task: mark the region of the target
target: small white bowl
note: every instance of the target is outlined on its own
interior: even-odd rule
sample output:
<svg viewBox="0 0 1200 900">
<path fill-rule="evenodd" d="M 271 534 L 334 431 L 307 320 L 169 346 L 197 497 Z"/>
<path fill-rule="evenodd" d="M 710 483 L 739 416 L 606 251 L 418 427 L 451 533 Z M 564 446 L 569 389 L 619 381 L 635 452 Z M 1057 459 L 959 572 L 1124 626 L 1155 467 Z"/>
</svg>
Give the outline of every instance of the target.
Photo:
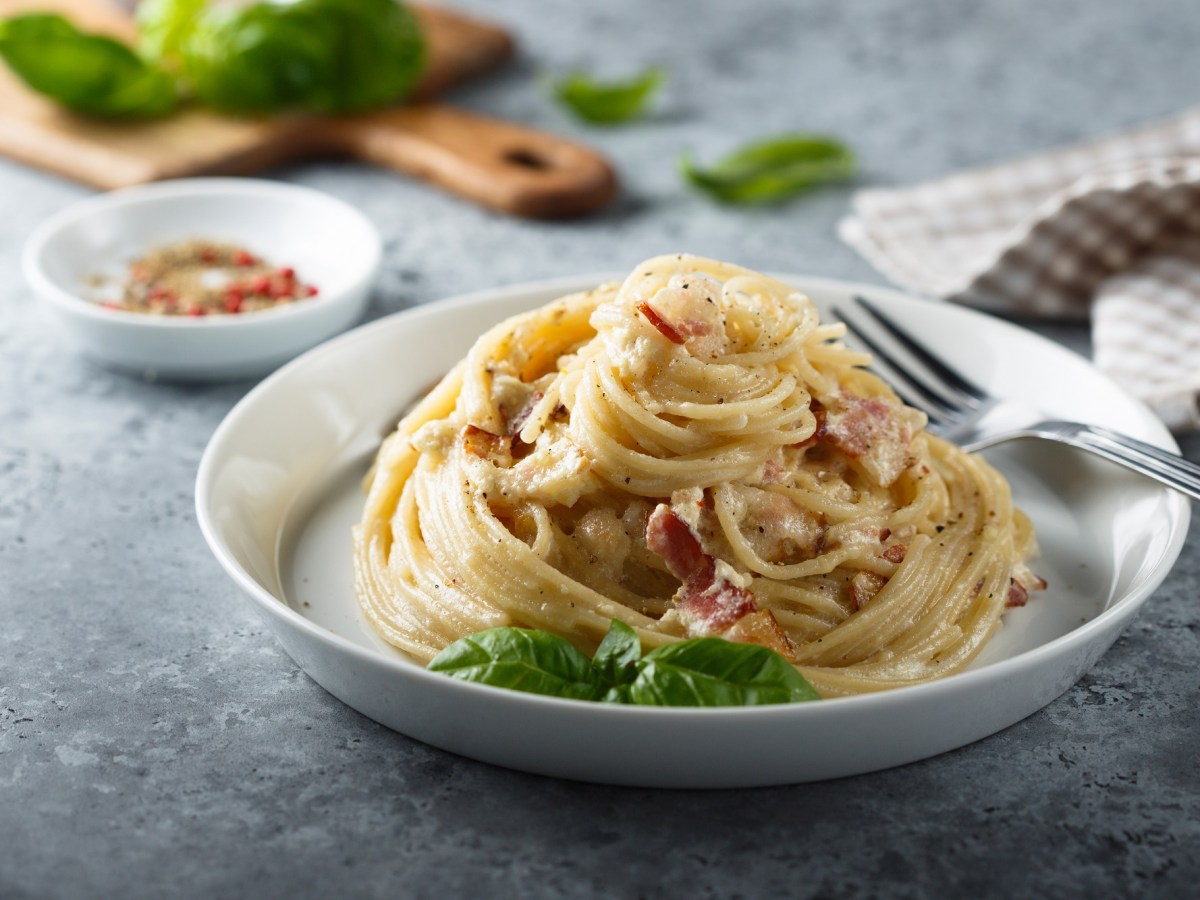
<svg viewBox="0 0 1200 900">
<path fill-rule="evenodd" d="M 348 204 L 315 190 L 279 182 L 237 178 L 196 178 L 162 182 L 110 192 L 73 205 L 38 227 L 24 247 L 23 270 L 30 287 L 45 301 L 88 356 L 105 365 L 152 378 L 197 381 L 212 381 L 261 375 L 359 320 L 381 261 L 381 238 L 368 219 Z M 319 290 L 318 296 L 278 308 L 241 314 L 198 317 L 153 315 L 109 309 L 90 298 L 96 276 L 110 276 L 152 248 L 187 239 L 208 239 L 239 244 L 274 265 L 295 267 L 299 277 Z"/>
</svg>

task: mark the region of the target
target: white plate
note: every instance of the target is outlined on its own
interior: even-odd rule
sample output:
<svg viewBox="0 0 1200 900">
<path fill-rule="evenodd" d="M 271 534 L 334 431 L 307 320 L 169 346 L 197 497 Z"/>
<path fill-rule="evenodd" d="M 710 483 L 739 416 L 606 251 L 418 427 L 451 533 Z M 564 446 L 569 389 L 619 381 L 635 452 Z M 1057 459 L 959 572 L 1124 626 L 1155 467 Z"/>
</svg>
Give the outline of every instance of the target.
<svg viewBox="0 0 1200 900">
<path fill-rule="evenodd" d="M 201 463 L 197 486 L 198 519 L 214 554 L 268 620 L 286 650 L 311 677 L 341 700 L 389 727 L 449 751 L 530 772 L 608 783 L 679 787 L 751 786 L 832 778 L 908 763 L 981 739 L 1031 714 L 1065 691 L 1099 658 L 1166 574 L 1180 551 L 1189 519 L 1188 501 L 1147 480 L 1056 445 L 1027 441 L 1000 447 L 989 456 L 1011 477 L 1018 503 L 1033 517 L 1043 550 L 1037 569 L 1051 584 L 1026 607 L 1007 614 L 1004 628 L 969 671 L 939 681 L 879 694 L 790 706 L 702 710 L 625 707 L 562 700 L 470 684 L 428 672 L 379 640 L 359 613 L 351 581 L 351 530 L 363 503 L 358 484 L 379 442 L 408 403 L 463 354 L 479 333 L 498 320 L 601 280 L 577 278 L 480 293 L 399 314 L 328 342 L 274 374 L 237 405 L 214 435 Z M 949 359 L 988 388 L 1036 401 L 1055 413 L 1111 426 L 1168 448 L 1175 445 L 1153 415 L 1073 353 L 1015 326 L 964 309 L 921 301 L 881 288 L 794 276 L 793 282 L 823 306 L 860 293 L 882 301 L 944 349 Z"/>
</svg>

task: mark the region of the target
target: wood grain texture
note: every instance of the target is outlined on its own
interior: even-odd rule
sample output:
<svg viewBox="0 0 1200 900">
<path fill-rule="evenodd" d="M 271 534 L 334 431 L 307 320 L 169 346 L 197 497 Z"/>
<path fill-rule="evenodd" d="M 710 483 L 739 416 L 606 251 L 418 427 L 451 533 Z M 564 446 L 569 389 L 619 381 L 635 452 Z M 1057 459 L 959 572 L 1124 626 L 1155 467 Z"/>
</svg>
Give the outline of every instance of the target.
<svg viewBox="0 0 1200 900">
<path fill-rule="evenodd" d="M 235 118 L 188 106 L 167 118 L 148 122 L 106 122 L 75 115 L 36 95 L 0 65 L 0 154 L 98 188 L 111 189 L 162 179 L 209 174 L 248 174 L 282 162 L 311 155 L 343 154 L 367 160 L 428 181 L 475 202 L 516 215 L 546 217 L 583 215 L 604 206 L 615 193 L 616 178 L 605 160 L 589 148 L 531 129 L 425 102 L 342 119 L 292 115 L 266 118 Z M 423 102 L 463 82 L 495 70 L 513 55 L 511 35 L 494 25 L 441 8 L 413 5 L 428 42 L 429 61 L 412 99 Z M 106 0 L 0 0 L 0 18 L 31 10 L 61 12 L 81 26 L 131 41 L 135 28 L 127 12 Z"/>
</svg>

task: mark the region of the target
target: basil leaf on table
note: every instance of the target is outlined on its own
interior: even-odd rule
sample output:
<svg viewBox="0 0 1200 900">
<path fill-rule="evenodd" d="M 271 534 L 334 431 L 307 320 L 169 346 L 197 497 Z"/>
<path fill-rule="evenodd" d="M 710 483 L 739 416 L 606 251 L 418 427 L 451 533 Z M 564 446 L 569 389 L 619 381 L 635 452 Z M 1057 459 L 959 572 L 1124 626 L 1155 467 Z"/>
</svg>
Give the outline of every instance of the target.
<svg viewBox="0 0 1200 900">
<path fill-rule="evenodd" d="M 656 648 L 643 659 L 637 679 L 629 686 L 630 701 L 642 705 L 667 706 L 740 706 L 774 704 L 818 700 L 819 696 L 803 676 L 778 653 L 756 644 L 734 643 L 717 637 L 693 639 Z"/>
<path fill-rule="evenodd" d="M 580 72 L 569 73 L 552 85 L 554 96 L 583 120 L 598 124 L 615 124 L 631 120 L 643 114 L 651 98 L 665 79 L 665 71 L 658 67 L 651 67 L 640 75 L 625 81 L 615 82 L 599 82 Z"/>
<path fill-rule="evenodd" d="M 509 627 L 501 627 L 487 630 L 455 641 L 433 659 L 427 668 L 460 679 L 527 692 L 579 699 L 595 699 L 602 690 L 597 687 L 588 658 L 567 641 L 548 632 Z"/>
<path fill-rule="evenodd" d="M 30 13 L 0 21 L 0 55 L 15 74 L 30 87 L 71 109 L 92 116 L 114 118 L 147 118 L 165 115 L 175 108 L 178 98 L 174 80 L 167 74 L 144 60 L 122 43 L 103 35 L 81 32 L 59 14 Z"/>
<path fill-rule="evenodd" d="M 697 168 L 687 156 L 681 160 L 682 173 L 690 183 L 723 202 L 751 204 L 777 202 L 824 184 L 849 179 L 855 172 L 856 160 L 849 148 L 836 139 L 817 135 L 789 134 L 747 145 L 706 169 Z"/>
<path fill-rule="evenodd" d="M 290 109 L 327 113 L 355 112 L 382 106 L 402 98 L 415 86 L 425 63 L 425 45 L 414 15 L 394 0 L 301 0 L 286 4 L 262 3 L 241 7 L 207 5 L 178 38 L 164 39 L 167 51 L 177 41 L 182 60 L 182 72 L 197 98 L 214 108 L 232 113 L 260 113 Z"/>
</svg>

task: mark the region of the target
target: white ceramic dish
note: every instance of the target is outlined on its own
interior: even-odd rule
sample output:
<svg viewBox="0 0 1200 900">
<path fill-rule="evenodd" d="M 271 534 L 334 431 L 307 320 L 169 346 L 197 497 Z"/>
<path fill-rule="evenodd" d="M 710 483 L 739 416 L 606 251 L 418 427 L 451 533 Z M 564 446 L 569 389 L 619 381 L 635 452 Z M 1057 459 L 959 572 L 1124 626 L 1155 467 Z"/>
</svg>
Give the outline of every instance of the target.
<svg viewBox="0 0 1200 900">
<path fill-rule="evenodd" d="M 219 380 L 261 375 L 359 320 L 381 260 L 381 240 L 375 228 L 361 213 L 339 200 L 312 189 L 279 182 L 234 178 L 200 178 L 161 182 L 102 194 L 73 205 L 41 225 L 26 243 L 22 264 L 27 281 L 88 356 L 105 365 L 153 377 L 183 380 Z M 239 315 L 203 317 L 157 316 L 105 309 L 91 299 L 89 283 L 95 276 L 115 276 L 125 264 L 154 247 L 188 238 L 206 238 L 239 244 L 275 264 L 294 266 L 302 278 L 320 289 L 318 297 L 281 308 Z"/>
<path fill-rule="evenodd" d="M 201 529 L 221 564 L 264 614 L 284 647 L 303 669 L 336 697 L 391 728 L 462 755 L 533 772 L 598 782 L 675 787 L 733 787 L 816 780 L 860 773 L 921 759 L 990 735 L 1039 709 L 1072 685 L 1106 650 L 1168 571 L 1179 553 L 1189 521 L 1188 501 L 1148 481 L 1056 445 L 1018 441 L 989 455 L 1011 477 L 1017 499 L 1038 527 L 1043 555 L 1036 569 L 1050 581 L 1048 590 L 1006 617 L 1006 626 L 970 670 L 942 681 L 880 694 L 789 706 L 706 710 L 621 707 L 561 700 L 469 684 L 427 672 L 378 639 L 360 616 L 352 587 L 350 529 L 362 509 L 359 482 L 380 440 L 409 401 L 456 360 L 484 328 L 505 317 L 599 280 L 574 279 L 486 292 L 406 312 L 355 331 L 312 351 L 262 383 L 232 411 L 211 440 L 199 470 L 196 500 Z M 1173 447 L 1169 434 L 1146 409 L 1069 351 L 1009 324 L 963 309 L 920 301 L 876 287 L 797 277 L 790 279 L 823 306 L 861 293 L 886 303 L 944 349 L 951 360 L 988 388 L 1041 402 L 1050 410 L 1119 428 L 1163 446 Z"/>
</svg>

